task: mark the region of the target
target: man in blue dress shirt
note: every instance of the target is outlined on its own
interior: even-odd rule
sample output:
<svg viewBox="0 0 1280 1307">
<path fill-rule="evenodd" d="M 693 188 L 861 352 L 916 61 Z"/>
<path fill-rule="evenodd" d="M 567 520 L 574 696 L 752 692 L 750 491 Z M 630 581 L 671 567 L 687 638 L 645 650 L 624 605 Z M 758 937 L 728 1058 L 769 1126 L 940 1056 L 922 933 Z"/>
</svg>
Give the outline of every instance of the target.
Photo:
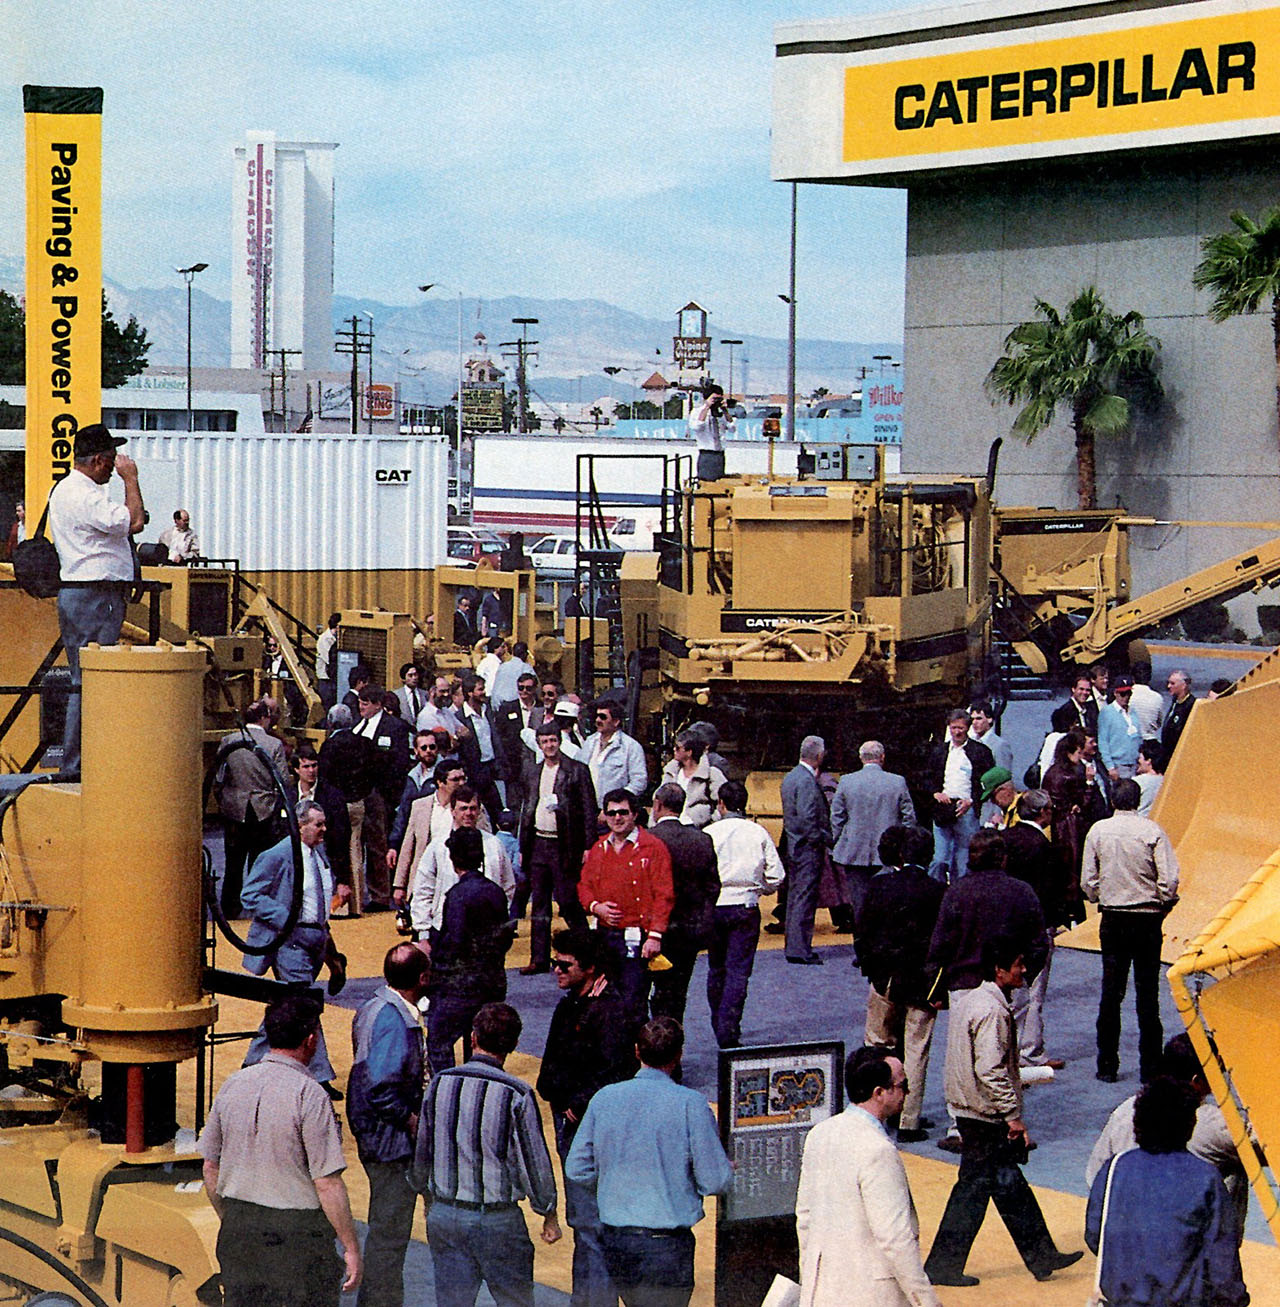
<svg viewBox="0 0 1280 1307">
<path fill-rule="evenodd" d="M 694 1285 L 694 1227 L 704 1216 L 703 1197 L 728 1191 L 733 1175 L 707 1101 L 701 1094 L 675 1083 L 672 1077 L 681 1060 L 684 1036 L 680 1024 L 668 1016 L 650 1020 L 642 1029 L 635 1046 L 642 1067 L 633 1079 L 603 1087 L 591 1100 L 564 1165 L 567 1180 L 594 1186 L 602 1227 L 602 1242 L 608 1271 L 626 1307 L 687 1307 Z"/>
</svg>

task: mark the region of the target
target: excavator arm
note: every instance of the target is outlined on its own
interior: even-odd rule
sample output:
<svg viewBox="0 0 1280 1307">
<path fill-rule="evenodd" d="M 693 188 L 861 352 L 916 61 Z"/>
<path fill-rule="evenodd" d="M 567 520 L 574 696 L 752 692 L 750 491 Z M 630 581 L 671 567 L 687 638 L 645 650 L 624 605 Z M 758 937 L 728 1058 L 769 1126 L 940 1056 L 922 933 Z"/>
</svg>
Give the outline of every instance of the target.
<svg viewBox="0 0 1280 1307">
<path fill-rule="evenodd" d="M 1261 544 L 1148 593 L 1128 603 L 1109 608 L 1101 591 L 1090 615 L 1071 640 L 1062 646 L 1059 657 L 1065 662 L 1087 662 L 1103 657 L 1115 643 L 1163 621 L 1168 620 L 1206 600 L 1222 600 L 1280 581 L 1280 535 Z"/>
</svg>

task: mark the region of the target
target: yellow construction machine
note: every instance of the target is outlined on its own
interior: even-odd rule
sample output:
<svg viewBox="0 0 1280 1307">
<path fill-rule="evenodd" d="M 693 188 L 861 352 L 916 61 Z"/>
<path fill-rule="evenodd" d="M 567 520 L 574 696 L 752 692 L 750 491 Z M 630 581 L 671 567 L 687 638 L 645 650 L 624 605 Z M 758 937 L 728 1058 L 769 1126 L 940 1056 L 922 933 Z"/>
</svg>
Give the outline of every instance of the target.
<svg viewBox="0 0 1280 1307">
<path fill-rule="evenodd" d="M 6 777 L 0 807 L 0 1118 L 5 1164 L 0 1169 L 0 1301 L 22 1303 L 38 1300 L 92 1307 L 191 1307 L 216 1301 L 216 1218 L 200 1188 L 201 1171 L 192 1131 L 178 1132 L 177 1066 L 195 1055 L 218 1010 L 202 974 L 200 731 L 206 650 L 160 645 L 83 650 L 82 781 L 56 784 L 50 777 Z"/>
<path fill-rule="evenodd" d="M 1120 510 L 1095 510 L 1072 513 L 1051 509 L 994 509 L 995 616 L 999 630 L 1030 669 L 1043 675 L 1066 665 L 1085 665 L 1100 660 L 1126 661 L 1127 643 L 1206 601 L 1223 601 L 1280 581 L 1280 535 L 1137 597 L 1131 597 L 1128 531 L 1135 526 L 1222 528 L 1256 527 L 1275 529 L 1275 523 L 1203 522 L 1164 522 L 1128 515 Z"/>
<path fill-rule="evenodd" d="M 673 726 L 690 713 L 711 720 L 747 770 L 790 762 L 803 735 L 820 727 L 836 747 L 862 739 L 858 719 L 881 735 L 920 736 L 920 715 L 953 703 L 990 672 L 990 500 L 983 479 L 949 478 L 927 483 L 887 483 L 881 456 L 850 465 L 842 448 L 796 476 L 733 476 L 686 487 L 672 503 L 658 541 L 656 602 L 647 606 L 629 585 L 621 593 L 623 639 L 636 648 L 645 633 L 657 652 L 648 659 L 662 703 L 649 702 L 649 714 Z"/>
<path fill-rule="evenodd" d="M 1280 1184 L 1271 1163 L 1280 1148 L 1280 1095 L 1276 1091 L 1274 1051 L 1280 1041 L 1280 1007 L 1275 1000 L 1280 979 L 1280 822 L 1272 797 L 1280 783 L 1280 650 L 1275 650 L 1219 698 L 1196 702 L 1151 813 L 1175 844 L 1180 866 L 1179 900 L 1165 922 L 1165 958 L 1174 999 L 1233 1134 L 1237 1150 L 1274 1236 L 1280 1239 Z"/>
</svg>

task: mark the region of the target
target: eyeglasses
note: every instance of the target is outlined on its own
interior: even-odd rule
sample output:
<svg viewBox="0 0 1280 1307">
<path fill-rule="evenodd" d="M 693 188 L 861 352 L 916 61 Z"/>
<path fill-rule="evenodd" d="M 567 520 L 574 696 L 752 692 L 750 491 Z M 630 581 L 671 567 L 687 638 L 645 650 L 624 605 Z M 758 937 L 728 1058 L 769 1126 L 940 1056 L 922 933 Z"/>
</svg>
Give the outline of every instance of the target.
<svg viewBox="0 0 1280 1307">
<path fill-rule="evenodd" d="M 550 965 L 553 970 L 566 973 L 576 965 L 575 961 L 570 959 L 552 959 Z"/>
<path fill-rule="evenodd" d="M 553 689 L 542 690 L 541 695 L 544 699 L 553 700 L 557 698 L 557 691 Z"/>
<path fill-rule="evenodd" d="M 605 815 L 606 818 L 630 817 L 632 814 L 630 809 L 614 809 L 612 810 L 606 810 Z"/>
</svg>

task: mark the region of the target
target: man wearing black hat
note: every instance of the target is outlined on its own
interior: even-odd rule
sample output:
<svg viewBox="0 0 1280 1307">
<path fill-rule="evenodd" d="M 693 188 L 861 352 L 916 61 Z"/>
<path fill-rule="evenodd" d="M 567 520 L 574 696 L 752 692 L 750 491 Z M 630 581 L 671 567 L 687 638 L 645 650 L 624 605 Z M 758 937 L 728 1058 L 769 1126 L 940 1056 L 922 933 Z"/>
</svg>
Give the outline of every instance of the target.
<svg viewBox="0 0 1280 1307">
<path fill-rule="evenodd" d="M 67 706 L 61 772 L 66 777 L 80 774 L 80 650 L 88 644 L 117 645 L 125 612 L 126 592 L 136 573 L 129 537 L 142 531 L 146 520 L 135 461 L 117 451 L 126 439 L 114 436 L 100 423 L 80 428 L 74 439 L 74 469 L 55 484 L 48 503 L 49 531 L 59 558 L 61 582 L 57 603 L 60 631 L 70 673 L 71 691 Z M 115 471 L 124 483 L 125 506 L 111 502 L 105 489 Z"/>
</svg>

